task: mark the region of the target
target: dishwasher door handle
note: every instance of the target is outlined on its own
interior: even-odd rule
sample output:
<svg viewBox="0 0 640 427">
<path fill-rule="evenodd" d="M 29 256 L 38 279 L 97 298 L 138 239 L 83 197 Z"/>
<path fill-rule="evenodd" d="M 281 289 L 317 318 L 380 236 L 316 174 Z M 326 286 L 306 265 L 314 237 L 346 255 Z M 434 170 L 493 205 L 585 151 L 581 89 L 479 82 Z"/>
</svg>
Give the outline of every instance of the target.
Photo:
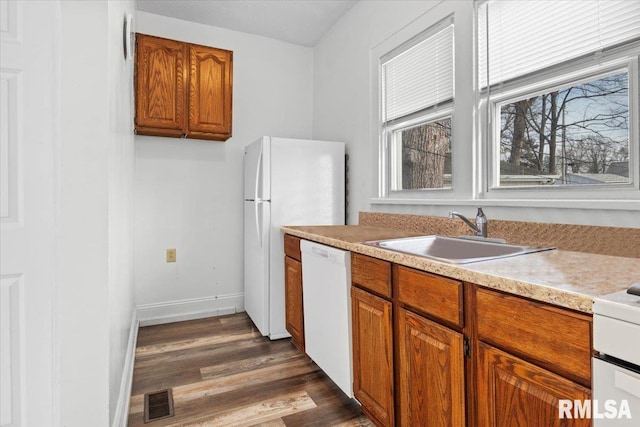
<svg viewBox="0 0 640 427">
<path fill-rule="evenodd" d="M 327 250 L 324 249 L 319 247 L 313 246 L 311 249 L 312 253 L 315 255 L 325 258 L 329 258 L 329 254 Z"/>
</svg>

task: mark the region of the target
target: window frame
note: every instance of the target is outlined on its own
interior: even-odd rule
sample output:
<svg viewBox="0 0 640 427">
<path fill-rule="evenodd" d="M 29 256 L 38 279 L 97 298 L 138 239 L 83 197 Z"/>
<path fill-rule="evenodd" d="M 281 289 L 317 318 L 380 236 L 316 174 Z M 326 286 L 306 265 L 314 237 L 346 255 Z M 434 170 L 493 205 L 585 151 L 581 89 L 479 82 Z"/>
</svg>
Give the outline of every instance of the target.
<svg viewBox="0 0 640 427">
<path fill-rule="evenodd" d="M 394 190 L 392 183 L 397 178 L 393 176 L 395 156 L 394 150 L 393 133 L 399 129 L 413 127 L 421 123 L 425 123 L 451 116 L 452 127 L 451 132 L 452 150 L 451 154 L 453 159 L 453 142 L 455 138 L 454 119 L 454 105 L 456 89 L 455 72 L 453 76 L 453 91 L 452 98 L 404 116 L 385 121 L 384 76 L 383 67 L 385 62 L 393 58 L 401 55 L 412 47 L 437 34 L 449 25 L 452 25 L 453 45 L 452 58 L 455 71 L 456 49 L 456 27 L 453 11 L 423 27 L 418 27 L 420 20 L 414 22 L 412 28 L 413 32 L 394 46 L 391 40 L 375 49 L 372 58 L 374 73 L 375 90 L 374 94 L 377 106 L 375 128 L 379 142 L 377 155 L 378 159 L 378 198 L 386 200 L 429 200 L 424 196 L 429 193 L 442 195 L 453 192 L 454 183 L 445 188 Z M 402 37 L 401 33 L 396 37 Z"/>
<path fill-rule="evenodd" d="M 414 212 L 421 206 L 437 207 L 464 206 L 472 207 L 480 205 L 513 209 L 532 208 L 557 209 L 579 209 L 587 212 L 597 210 L 635 212 L 640 210 L 640 192 L 634 188 L 612 191 L 595 191 L 583 188 L 578 192 L 573 190 L 573 197 L 565 197 L 570 192 L 563 188 L 559 191 L 511 190 L 505 188 L 489 192 L 488 175 L 488 145 L 486 134 L 487 108 L 481 108 L 482 94 L 478 82 L 479 75 L 478 64 L 478 7 L 487 0 L 473 0 L 473 2 L 439 2 L 405 25 L 385 35 L 373 44 L 369 53 L 370 110 L 368 139 L 371 159 L 370 204 L 384 210 L 387 205 L 408 212 Z M 452 189 L 442 190 L 389 192 L 387 139 L 383 137 L 381 125 L 383 115 L 380 94 L 380 58 L 450 16 L 454 16 L 455 105 L 452 105 L 452 137 L 456 142 L 451 146 L 453 178 Z M 574 72 L 578 61 L 586 67 L 624 57 L 620 52 L 639 52 L 635 55 L 640 57 L 640 41 L 626 44 L 621 51 L 618 47 L 573 60 Z M 560 64 L 552 69 L 534 73 L 533 77 L 542 80 L 558 79 L 560 73 L 567 71 L 567 64 Z M 636 96 L 630 87 L 630 107 L 640 114 L 640 95 Z M 640 144 L 638 129 L 639 123 L 635 123 L 636 127 L 630 127 L 632 138 Z M 633 181 L 640 184 L 640 171 L 631 172 Z M 635 146 L 636 154 L 634 160 L 640 164 L 640 146 Z M 640 86 L 640 82 L 634 81 L 630 76 L 630 85 Z"/>
<path fill-rule="evenodd" d="M 439 104 L 433 108 L 411 115 L 403 120 L 399 120 L 391 121 L 389 126 L 382 125 L 382 138 L 385 142 L 387 162 L 386 161 L 387 171 L 386 175 L 387 179 L 386 185 L 387 193 L 390 197 L 397 197 L 412 194 L 416 197 L 423 196 L 425 192 L 444 192 L 453 190 L 453 181 L 450 187 L 417 189 L 405 189 L 397 190 L 397 184 L 394 185 L 394 181 L 398 181 L 398 174 L 392 174 L 393 167 L 400 162 L 398 154 L 401 150 L 394 138 L 396 132 L 447 118 L 450 118 L 453 123 L 453 100 L 446 103 Z M 452 125 L 451 134 L 451 142 L 454 138 L 454 131 Z"/>
<path fill-rule="evenodd" d="M 633 43 L 628 46 L 612 49 L 606 53 L 598 52 L 585 58 L 576 59 L 554 67 L 501 84 L 479 90 L 478 115 L 479 140 L 483 154 L 485 172 L 479 177 L 480 185 L 478 197 L 491 200 L 529 199 L 534 200 L 566 200 L 567 204 L 575 200 L 583 199 L 595 202 L 619 199 L 627 199 L 640 200 L 640 143 L 639 132 L 640 112 L 639 73 L 640 43 Z M 629 88 L 629 175 L 630 183 L 620 184 L 606 184 L 535 186 L 499 186 L 500 172 L 500 106 L 512 101 L 549 92 L 561 88 L 613 74 L 617 70 L 628 70 Z"/>
</svg>

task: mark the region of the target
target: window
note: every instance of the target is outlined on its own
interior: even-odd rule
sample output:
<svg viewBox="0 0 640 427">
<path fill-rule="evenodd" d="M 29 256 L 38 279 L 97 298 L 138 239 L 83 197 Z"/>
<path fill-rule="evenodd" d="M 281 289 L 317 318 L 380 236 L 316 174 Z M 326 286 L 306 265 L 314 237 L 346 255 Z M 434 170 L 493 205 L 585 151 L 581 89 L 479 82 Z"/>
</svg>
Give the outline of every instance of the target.
<svg viewBox="0 0 640 427">
<path fill-rule="evenodd" d="M 580 188 L 638 188 L 637 177 L 640 162 L 638 136 L 638 57 L 640 53 L 640 2 L 594 0 L 579 2 L 487 1 L 478 7 L 478 70 L 481 104 L 486 120 L 483 136 L 487 141 L 488 165 L 487 190 L 520 187 L 576 189 Z M 522 26 L 522 16 L 527 16 L 527 26 Z"/>
<path fill-rule="evenodd" d="M 396 172 L 392 176 L 391 191 L 432 189 L 443 188 L 451 188 L 451 116 L 442 119 L 429 121 L 409 127 L 404 125 L 396 130 L 389 131 L 393 149 L 392 158 L 392 164 Z"/>
<path fill-rule="evenodd" d="M 498 187 L 524 185 L 582 185 L 605 184 L 629 184 L 630 143 L 629 126 L 629 70 L 618 70 L 603 76 L 594 77 L 536 95 L 529 95 L 515 99 L 496 103 L 496 122 L 500 124 L 496 134 L 499 138 L 499 181 L 493 184 Z"/>
<path fill-rule="evenodd" d="M 404 191 L 414 191 L 452 188 L 451 171 L 452 118 L 454 91 L 453 19 L 447 19 L 382 57 L 380 61 L 381 74 L 381 132 L 383 144 L 383 181 L 384 193 Z"/>
</svg>

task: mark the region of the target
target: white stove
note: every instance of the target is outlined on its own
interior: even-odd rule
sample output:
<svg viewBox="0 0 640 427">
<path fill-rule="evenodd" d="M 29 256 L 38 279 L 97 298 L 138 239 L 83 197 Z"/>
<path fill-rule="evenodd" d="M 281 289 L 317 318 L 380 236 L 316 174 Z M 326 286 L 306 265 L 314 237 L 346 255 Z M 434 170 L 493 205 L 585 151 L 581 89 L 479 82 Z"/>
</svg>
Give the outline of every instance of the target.
<svg viewBox="0 0 640 427">
<path fill-rule="evenodd" d="M 600 414 L 593 414 L 593 427 L 624 426 L 640 426 L 640 296 L 621 291 L 605 296 L 595 298 L 593 306 L 593 344 L 595 352 L 593 359 L 593 377 L 592 382 L 593 404 L 602 409 Z"/>
</svg>

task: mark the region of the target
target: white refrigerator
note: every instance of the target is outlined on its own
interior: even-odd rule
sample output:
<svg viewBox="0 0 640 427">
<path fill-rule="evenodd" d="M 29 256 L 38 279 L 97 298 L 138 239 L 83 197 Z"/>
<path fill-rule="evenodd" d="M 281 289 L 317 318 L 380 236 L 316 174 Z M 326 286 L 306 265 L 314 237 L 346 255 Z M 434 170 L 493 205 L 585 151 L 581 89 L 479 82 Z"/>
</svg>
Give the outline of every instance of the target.
<svg viewBox="0 0 640 427">
<path fill-rule="evenodd" d="M 275 339 L 290 337 L 285 327 L 284 260 L 283 235 L 280 228 L 285 225 L 343 225 L 345 220 L 345 143 L 336 142 L 280 138 L 266 136 L 245 147 L 244 164 L 244 282 L 245 309 L 263 336 Z"/>
</svg>

